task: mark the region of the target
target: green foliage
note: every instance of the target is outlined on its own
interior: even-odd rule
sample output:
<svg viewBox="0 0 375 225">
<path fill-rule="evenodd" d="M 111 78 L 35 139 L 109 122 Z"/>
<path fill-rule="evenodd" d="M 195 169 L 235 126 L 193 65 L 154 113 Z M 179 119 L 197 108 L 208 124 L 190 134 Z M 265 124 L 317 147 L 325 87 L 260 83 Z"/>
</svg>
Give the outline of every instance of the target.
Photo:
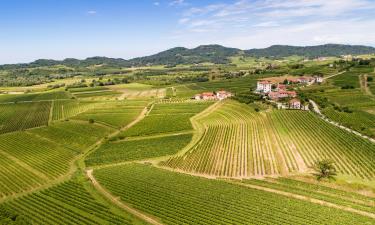
<svg viewBox="0 0 375 225">
<path fill-rule="evenodd" d="M 312 174 L 316 177 L 316 179 L 319 181 L 323 179 L 325 179 L 334 180 L 336 175 L 337 175 L 336 170 L 331 160 L 326 159 L 324 160 L 316 161 L 313 167 L 313 168 L 315 171 L 316 172 Z"/>
<path fill-rule="evenodd" d="M 280 45 L 274 45 L 270 47 L 262 49 L 253 49 L 245 51 L 246 55 L 258 57 L 273 57 L 277 58 L 290 56 L 294 55 L 303 56 L 307 57 L 314 58 L 322 56 L 330 56 L 351 55 L 370 54 L 375 52 L 375 50 L 373 47 L 361 46 L 341 45 L 337 44 L 324 44 L 326 45 L 310 46 L 303 47 Z"/>
</svg>

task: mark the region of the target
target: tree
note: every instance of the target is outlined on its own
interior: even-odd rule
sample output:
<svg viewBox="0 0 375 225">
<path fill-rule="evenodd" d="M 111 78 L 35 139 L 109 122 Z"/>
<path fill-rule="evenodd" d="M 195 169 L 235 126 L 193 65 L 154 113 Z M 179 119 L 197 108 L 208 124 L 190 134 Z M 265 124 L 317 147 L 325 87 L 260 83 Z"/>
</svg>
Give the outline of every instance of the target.
<svg viewBox="0 0 375 225">
<path fill-rule="evenodd" d="M 94 119 L 90 118 L 89 121 L 90 124 L 93 124 L 95 122 Z"/>
<path fill-rule="evenodd" d="M 321 179 L 325 179 L 325 178 L 330 180 L 333 179 L 334 181 L 336 174 L 337 176 L 336 170 L 331 160 L 326 159 L 324 160 L 323 160 L 315 162 L 314 167 L 315 173 L 312 174 L 316 177 L 319 182 Z"/>
</svg>

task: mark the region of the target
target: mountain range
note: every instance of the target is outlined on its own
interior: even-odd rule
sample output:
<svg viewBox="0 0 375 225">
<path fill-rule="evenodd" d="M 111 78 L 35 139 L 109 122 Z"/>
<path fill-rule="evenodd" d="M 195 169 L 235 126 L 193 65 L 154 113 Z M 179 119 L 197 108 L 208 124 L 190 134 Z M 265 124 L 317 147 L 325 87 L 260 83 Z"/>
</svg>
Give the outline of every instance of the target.
<svg viewBox="0 0 375 225">
<path fill-rule="evenodd" d="M 235 48 L 230 48 L 219 45 L 203 45 L 190 49 L 182 47 L 176 47 L 153 55 L 126 60 L 121 58 L 95 57 L 87 58 L 83 60 L 69 58 L 62 60 L 40 59 L 30 63 L 2 65 L 0 68 L 21 68 L 58 65 L 63 65 L 75 67 L 105 64 L 106 65 L 124 67 L 154 65 L 166 65 L 189 64 L 208 62 L 217 64 L 230 63 L 229 57 L 240 56 L 238 55 L 256 57 L 281 58 L 296 55 L 311 58 L 330 56 L 370 54 L 375 54 L 375 48 L 370 46 L 356 45 L 328 44 L 323 45 L 310 46 L 304 46 L 274 45 L 266 48 L 243 50 Z"/>
</svg>

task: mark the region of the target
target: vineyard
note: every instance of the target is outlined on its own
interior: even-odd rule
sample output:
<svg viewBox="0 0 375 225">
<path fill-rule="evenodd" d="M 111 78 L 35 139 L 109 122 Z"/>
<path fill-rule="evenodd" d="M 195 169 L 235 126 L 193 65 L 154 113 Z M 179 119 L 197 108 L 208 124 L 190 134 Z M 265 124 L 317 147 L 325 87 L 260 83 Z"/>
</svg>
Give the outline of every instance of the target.
<svg viewBox="0 0 375 225">
<path fill-rule="evenodd" d="M 66 146 L 80 152 L 84 150 L 94 144 L 113 130 L 111 128 L 95 124 L 90 124 L 86 122 L 72 121 L 64 121 L 62 122 L 57 122 L 47 127 L 37 128 L 29 130 L 27 132 L 52 141 Z"/>
<path fill-rule="evenodd" d="M 100 103 L 96 102 L 85 101 L 69 100 L 58 100 L 60 101 L 55 101 L 51 104 L 53 104 L 52 115 L 52 120 L 64 120 L 84 112 L 95 107 Z"/>
<path fill-rule="evenodd" d="M 256 179 L 246 180 L 242 180 L 242 183 L 247 184 L 259 186 L 272 189 L 305 196 L 309 198 L 317 199 L 339 205 L 371 213 L 375 213 L 375 209 L 374 204 L 375 198 L 347 191 L 329 187 L 319 183 L 314 184 L 309 181 L 310 183 L 292 179 L 288 178 L 278 178 L 276 179 L 270 178 L 263 180 Z"/>
<path fill-rule="evenodd" d="M 206 224 L 360 224 L 373 223 L 373 219 L 344 211 L 308 202 L 242 186 L 218 180 L 208 179 L 175 173 L 145 165 L 129 164 L 95 170 L 94 174 L 101 184 L 124 202 L 131 205 L 135 208 L 160 219 L 163 224 L 174 224 L 178 223 L 193 224 L 201 223 Z"/>
<path fill-rule="evenodd" d="M 118 224 L 132 224 L 137 221 L 128 214 L 124 212 L 120 215 L 105 205 L 99 202 L 87 191 L 83 185 L 75 181 L 68 181 L 54 187 L 16 199 L 16 200 L 4 203 L 0 206 L 10 211 L 15 212 L 34 224 Z"/>
<path fill-rule="evenodd" d="M 69 92 L 59 91 L 51 91 L 49 92 L 34 93 L 22 94 L 12 94 L 0 95 L 0 102 L 3 103 L 11 102 L 15 103 L 20 102 L 37 101 L 52 100 L 65 99 L 69 99 L 72 97 Z"/>
<path fill-rule="evenodd" d="M 3 104 L 0 104 L 0 133 L 5 133 L 15 131 L 24 130 L 30 128 L 41 126 L 44 126 L 48 124 L 51 106 L 51 102 L 31 102 L 29 103 Z"/>
<path fill-rule="evenodd" d="M 119 128 L 126 125 L 135 119 L 142 111 L 146 107 L 148 103 L 147 101 L 127 101 L 127 103 L 120 101 L 119 102 L 113 101 L 109 101 L 105 102 L 102 102 L 94 107 L 72 118 L 75 119 L 84 120 L 88 121 L 92 119 L 97 122 L 103 123 L 103 124 L 111 126 L 115 128 Z"/>
<path fill-rule="evenodd" d="M 136 136 L 153 135 L 161 133 L 173 133 L 185 131 L 192 130 L 192 126 L 190 120 L 190 118 L 207 107 L 212 103 L 208 102 L 198 103 L 187 103 L 184 102 L 180 103 L 163 103 L 155 104 L 150 113 L 141 121 L 134 126 L 119 135 L 122 137 Z"/>
<path fill-rule="evenodd" d="M 113 142 L 109 142 L 103 145 L 92 153 L 86 158 L 86 162 L 87 166 L 92 166 L 104 164 L 108 164 L 121 162 L 135 160 L 140 160 L 144 159 L 157 157 L 174 154 L 185 146 L 190 142 L 192 134 L 180 134 L 182 135 L 177 135 L 157 137 L 153 137 L 145 139 L 133 140 L 129 140 Z"/>
<path fill-rule="evenodd" d="M 269 110 L 258 113 L 251 107 L 232 101 L 227 101 L 212 113 L 197 120 L 205 129 L 202 135 L 194 146 L 184 154 L 179 154 L 159 164 L 161 165 L 183 170 L 189 172 L 222 177 L 242 177 L 286 174 L 300 171 L 305 172 L 316 160 L 327 159 L 332 159 L 340 173 L 365 179 L 373 179 L 375 175 L 375 162 L 371 159 L 375 158 L 375 145 L 370 142 L 327 123 L 309 112 L 293 111 L 283 111 Z"/>
</svg>

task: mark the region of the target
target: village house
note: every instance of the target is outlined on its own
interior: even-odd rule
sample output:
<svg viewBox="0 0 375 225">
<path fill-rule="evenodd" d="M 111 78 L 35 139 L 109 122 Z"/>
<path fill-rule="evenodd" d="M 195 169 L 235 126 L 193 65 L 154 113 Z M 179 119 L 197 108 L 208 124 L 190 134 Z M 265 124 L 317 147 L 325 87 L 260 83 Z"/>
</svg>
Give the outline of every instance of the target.
<svg viewBox="0 0 375 225">
<path fill-rule="evenodd" d="M 204 92 L 200 94 L 196 94 L 194 97 L 195 100 L 222 100 L 233 96 L 233 94 L 229 92 L 222 90 L 216 93 L 212 92 Z"/>
<path fill-rule="evenodd" d="M 297 94 L 295 91 L 291 91 L 279 90 L 281 91 L 271 92 L 269 93 L 268 96 L 271 100 L 277 100 L 281 98 L 287 98 L 289 97 L 294 98 L 298 95 Z"/>
<path fill-rule="evenodd" d="M 259 92 L 264 93 L 268 93 L 272 91 L 272 82 L 264 80 L 260 81 L 257 82 L 257 87 L 256 91 Z"/>
<path fill-rule="evenodd" d="M 311 77 L 301 77 L 297 79 L 297 83 L 305 84 L 309 85 L 314 83 L 315 81 L 315 79 Z"/>
<path fill-rule="evenodd" d="M 222 90 L 220 92 L 219 90 L 216 94 L 217 98 L 220 100 L 226 99 L 227 98 L 232 97 L 232 93 Z"/>
<path fill-rule="evenodd" d="M 285 84 L 282 84 L 278 83 L 277 86 L 276 91 L 285 91 L 287 87 Z"/>
<path fill-rule="evenodd" d="M 292 109 L 301 109 L 301 104 L 300 100 L 299 100 L 295 98 L 293 100 L 292 98 L 289 102 L 289 108 Z"/>
<path fill-rule="evenodd" d="M 314 76 L 314 79 L 316 83 L 322 83 L 323 81 L 323 77 L 321 76 Z"/>
<path fill-rule="evenodd" d="M 216 99 L 216 95 L 212 92 L 203 92 L 203 93 L 195 95 L 195 99 L 198 100 L 214 100 Z"/>
</svg>

